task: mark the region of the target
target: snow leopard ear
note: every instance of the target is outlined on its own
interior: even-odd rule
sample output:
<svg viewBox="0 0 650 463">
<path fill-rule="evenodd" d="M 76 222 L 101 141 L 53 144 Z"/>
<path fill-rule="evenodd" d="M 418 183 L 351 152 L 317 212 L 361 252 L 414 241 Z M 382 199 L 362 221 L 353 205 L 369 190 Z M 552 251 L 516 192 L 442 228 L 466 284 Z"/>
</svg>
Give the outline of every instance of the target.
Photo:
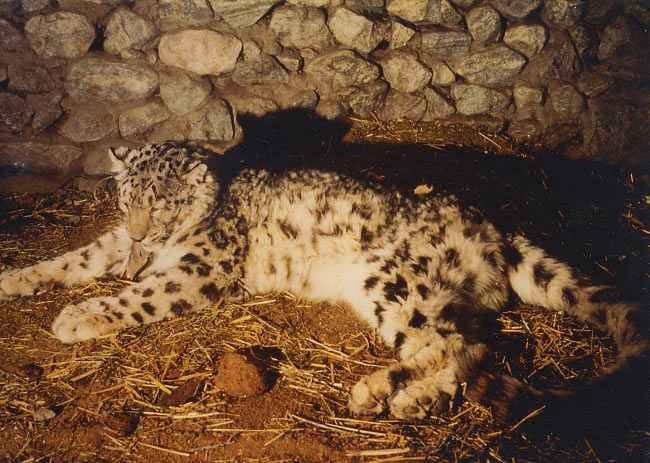
<svg viewBox="0 0 650 463">
<path fill-rule="evenodd" d="M 188 171 L 181 176 L 183 180 L 191 184 L 198 184 L 204 182 L 206 179 L 207 166 L 200 162 L 195 163 Z"/>
<path fill-rule="evenodd" d="M 130 150 L 126 147 L 121 147 L 115 148 L 109 147 L 108 152 L 109 160 L 111 164 L 110 168 L 110 172 L 116 175 L 126 170 L 126 164 L 125 160 Z"/>
</svg>

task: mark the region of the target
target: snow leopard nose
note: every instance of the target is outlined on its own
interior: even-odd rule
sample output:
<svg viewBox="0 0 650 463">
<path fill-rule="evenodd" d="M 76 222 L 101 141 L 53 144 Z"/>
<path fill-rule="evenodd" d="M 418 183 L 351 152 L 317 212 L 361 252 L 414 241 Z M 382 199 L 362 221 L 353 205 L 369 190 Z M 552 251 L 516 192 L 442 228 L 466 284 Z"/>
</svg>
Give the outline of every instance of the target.
<svg viewBox="0 0 650 463">
<path fill-rule="evenodd" d="M 151 222 L 149 211 L 143 208 L 131 207 L 129 213 L 129 218 L 127 226 L 127 230 L 132 240 L 138 242 L 142 241 L 147 236 Z"/>
</svg>

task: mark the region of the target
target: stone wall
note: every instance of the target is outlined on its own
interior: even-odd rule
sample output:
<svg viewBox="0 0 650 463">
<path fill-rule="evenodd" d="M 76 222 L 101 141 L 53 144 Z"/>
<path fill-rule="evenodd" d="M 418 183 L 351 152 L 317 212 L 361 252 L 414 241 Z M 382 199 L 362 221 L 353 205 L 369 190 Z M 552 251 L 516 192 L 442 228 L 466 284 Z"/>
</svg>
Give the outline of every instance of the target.
<svg viewBox="0 0 650 463">
<path fill-rule="evenodd" d="M 104 175 L 106 146 L 167 139 L 194 139 L 220 143 L 233 139 L 237 113 L 258 114 L 294 107 L 309 108 L 328 119 L 346 116 L 469 124 L 491 132 L 505 131 L 514 138 L 535 141 L 573 155 L 613 162 L 641 163 L 649 160 L 650 68 L 648 64 L 650 1 L 589 0 L 251 0 L 146 0 L 140 1 L 0 0 L 0 164 L 62 176 L 82 171 L 87 175 Z"/>
</svg>

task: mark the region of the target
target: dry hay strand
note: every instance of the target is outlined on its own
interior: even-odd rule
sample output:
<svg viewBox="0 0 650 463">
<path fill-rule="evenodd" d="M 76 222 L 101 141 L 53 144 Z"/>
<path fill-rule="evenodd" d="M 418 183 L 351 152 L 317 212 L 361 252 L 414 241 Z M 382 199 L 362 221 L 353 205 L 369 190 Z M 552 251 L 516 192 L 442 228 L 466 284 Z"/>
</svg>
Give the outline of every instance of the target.
<svg viewBox="0 0 650 463">
<path fill-rule="evenodd" d="M 219 303 L 192 315 L 69 346 L 58 343 L 46 329 L 60 308 L 96 295 L 116 293 L 129 282 L 102 280 L 5 304 L 0 317 L 0 440 L 5 443 L 0 458 L 24 462 L 51 461 L 243 461 L 250 462 L 295 461 L 434 462 L 515 461 L 514 455 L 529 456 L 530 461 L 600 461 L 591 441 L 571 448 L 557 447 L 554 440 L 534 444 L 517 424 L 498 425 L 487 408 L 466 402 L 447 414 L 413 423 L 394 420 L 388 415 L 359 419 L 347 411 L 348 390 L 360 377 L 394 362 L 392 350 L 385 347 L 380 337 L 338 305 L 305 302 L 289 294 L 258 296 L 242 304 Z M 498 369 L 540 387 L 566 387 L 605 370 L 615 357 L 611 341 L 563 314 L 523 306 L 500 315 L 502 329 L 494 359 Z M 118 218 L 110 192 L 86 196 L 70 192 L 50 198 L 15 196 L 7 200 L 13 207 L 2 223 L 12 225 L 0 234 L 3 262 L 13 266 L 26 265 L 66 250 L 71 235 L 90 239 Z M 216 360 L 229 351 L 253 349 L 277 376 L 270 390 L 259 397 L 238 399 L 227 396 L 214 385 Z M 620 445 L 625 454 L 648 457 L 649 433 L 639 429 Z M 34 419 L 45 409 L 56 415 L 45 422 Z M 71 224 L 68 217 L 81 217 L 78 223 Z"/>
<path fill-rule="evenodd" d="M 0 267 L 23 267 L 64 252 L 68 249 L 76 247 L 93 238 L 109 226 L 118 222 L 120 215 L 115 206 L 115 196 L 109 187 L 91 192 L 81 192 L 72 189 L 60 191 L 52 195 L 34 194 L 16 194 L 0 199 Z"/>
<path fill-rule="evenodd" d="M 464 126 L 447 123 L 439 120 L 428 122 L 416 122 L 405 120 L 382 121 L 377 115 L 373 114 L 371 118 L 365 119 L 350 117 L 352 127 L 344 140 L 351 141 L 373 143 L 406 144 L 417 144 L 430 147 L 436 150 L 443 151 L 454 149 L 462 149 L 477 150 L 485 153 L 502 154 L 526 158 L 531 157 L 522 146 L 513 142 L 513 140 L 500 133 L 489 133 Z M 535 147 L 538 151 L 541 147 Z"/>
</svg>

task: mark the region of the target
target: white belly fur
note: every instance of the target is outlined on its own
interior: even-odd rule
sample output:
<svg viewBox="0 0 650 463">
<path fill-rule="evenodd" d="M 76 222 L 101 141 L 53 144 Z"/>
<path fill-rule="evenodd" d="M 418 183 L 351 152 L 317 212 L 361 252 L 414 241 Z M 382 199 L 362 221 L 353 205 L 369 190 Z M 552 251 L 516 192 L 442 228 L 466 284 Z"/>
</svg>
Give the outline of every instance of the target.
<svg viewBox="0 0 650 463">
<path fill-rule="evenodd" d="M 262 294 L 274 292 L 289 292 L 298 297 L 310 300 L 324 300 L 346 303 L 358 312 L 360 316 L 369 321 L 373 321 L 372 313 L 374 306 L 364 293 L 364 281 L 371 272 L 361 252 L 360 243 L 349 234 L 338 236 L 320 236 L 313 240 L 313 234 L 301 229 L 296 239 L 289 239 L 276 228 L 263 225 L 249 232 L 249 251 L 245 265 L 245 284 L 248 291 L 253 294 Z"/>
</svg>

